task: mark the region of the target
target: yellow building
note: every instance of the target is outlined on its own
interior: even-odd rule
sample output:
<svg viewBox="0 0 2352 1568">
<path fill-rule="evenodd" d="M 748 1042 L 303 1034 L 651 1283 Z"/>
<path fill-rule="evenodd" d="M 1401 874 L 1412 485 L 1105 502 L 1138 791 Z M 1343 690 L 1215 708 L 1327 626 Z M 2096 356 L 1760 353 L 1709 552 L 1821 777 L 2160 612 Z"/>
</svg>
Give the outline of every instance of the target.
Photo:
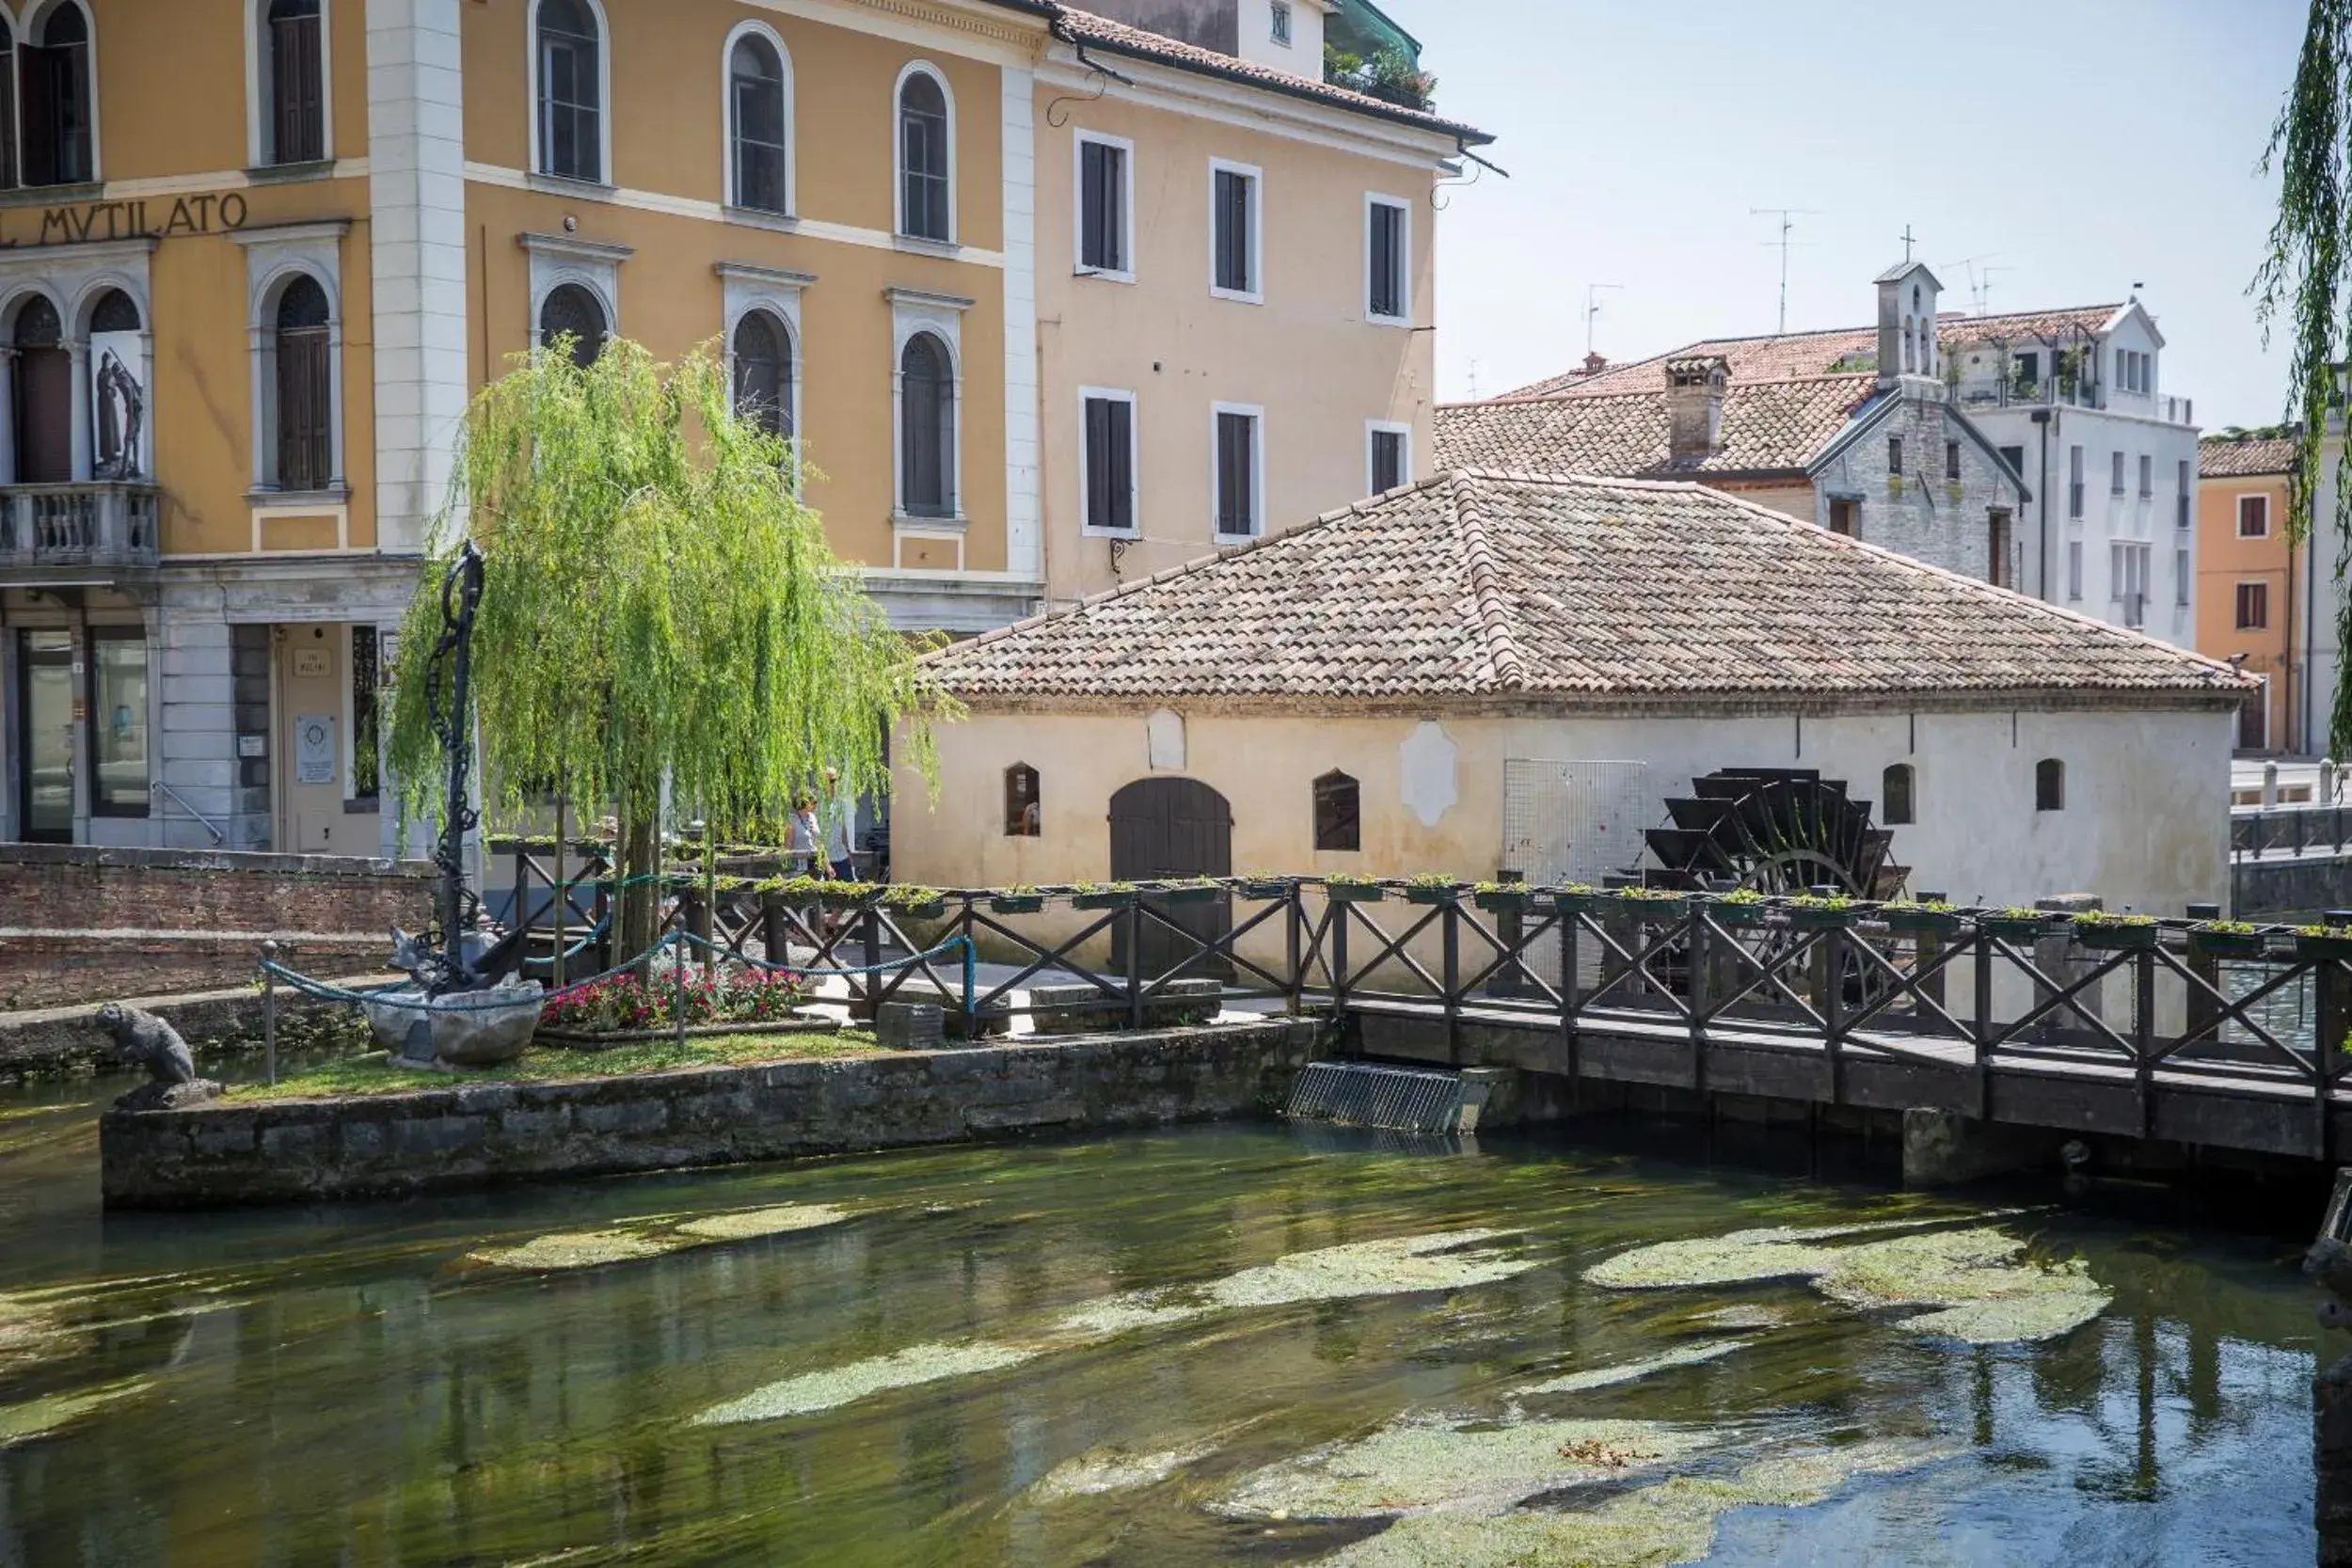
<svg viewBox="0 0 2352 1568">
<path fill-rule="evenodd" d="M 1477 132 L 1260 63 L 1037 0 L 0 0 L 0 839 L 374 852 L 393 840 L 375 756 L 376 678 L 411 587 L 425 527 L 446 501 L 453 436 L 469 394 L 535 340 L 627 334 L 665 356 L 722 340 L 744 401 L 803 442 L 830 536 L 903 626 L 968 632 L 1410 477 L 1428 451 L 1431 191 Z"/>
</svg>

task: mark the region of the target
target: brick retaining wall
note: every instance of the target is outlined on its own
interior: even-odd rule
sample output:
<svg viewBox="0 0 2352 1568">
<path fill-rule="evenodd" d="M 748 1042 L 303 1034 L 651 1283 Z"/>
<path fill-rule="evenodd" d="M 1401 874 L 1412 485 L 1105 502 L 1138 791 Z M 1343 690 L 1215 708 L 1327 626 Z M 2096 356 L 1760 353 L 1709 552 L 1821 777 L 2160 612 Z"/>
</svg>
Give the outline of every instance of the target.
<svg viewBox="0 0 2352 1568">
<path fill-rule="evenodd" d="M 1048 1131 L 1089 1131 L 1238 1116 L 1279 1104 L 1292 1076 L 1314 1054 L 1318 1024 L 1288 1020 L 971 1050 L 922 1052 L 553 1083 L 475 1083 L 413 1093 L 323 1100 L 246 1102 L 178 1112 L 106 1113 L 100 1121 L 104 1196 L 109 1207 L 181 1208 L 359 1197 L 936 1144 Z"/>
<path fill-rule="evenodd" d="M 339 972 L 369 968 L 388 951 L 388 927 L 419 928 L 430 922 L 433 871 L 430 864 L 345 857 L 0 844 L 0 1010 L 230 986 L 251 977 L 259 943 L 267 936 L 288 942 L 299 958 Z"/>
</svg>

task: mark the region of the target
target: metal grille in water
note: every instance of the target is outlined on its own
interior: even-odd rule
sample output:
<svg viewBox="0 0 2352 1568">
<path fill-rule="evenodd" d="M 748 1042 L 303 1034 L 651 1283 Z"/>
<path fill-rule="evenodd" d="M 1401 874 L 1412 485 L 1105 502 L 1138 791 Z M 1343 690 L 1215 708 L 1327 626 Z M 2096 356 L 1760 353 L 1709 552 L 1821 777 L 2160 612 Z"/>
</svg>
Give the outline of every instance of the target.
<svg viewBox="0 0 2352 1568">
<path fill-rule="evenodd" d="M 1462 1102 L 1462 1084 L 1453 1074 L 1356 1063 L 1323 1063 L 1310 1064 L 1295 1081 L 1283 1114 L 1289 1118 L 1419 1133 L 1452 1133 L 1458 1130 Z"/>
</svg>

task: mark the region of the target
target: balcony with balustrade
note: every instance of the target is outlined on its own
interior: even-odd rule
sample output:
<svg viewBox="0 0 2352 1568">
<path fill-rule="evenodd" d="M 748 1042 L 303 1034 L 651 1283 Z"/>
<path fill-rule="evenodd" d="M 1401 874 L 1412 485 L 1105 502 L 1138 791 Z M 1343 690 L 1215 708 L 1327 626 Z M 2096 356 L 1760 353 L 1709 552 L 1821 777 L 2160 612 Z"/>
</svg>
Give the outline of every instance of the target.
<svg viewBox="0 0 2352 1568">
<path fill-rule="evenodd" d="M 158 490 L 151 483 L 95 482 L 91 483 L 0 485 L 0 581 L 36 580 L 63 571 L 96 576 L 151 571 L 159 564 Z"/>
</svg>

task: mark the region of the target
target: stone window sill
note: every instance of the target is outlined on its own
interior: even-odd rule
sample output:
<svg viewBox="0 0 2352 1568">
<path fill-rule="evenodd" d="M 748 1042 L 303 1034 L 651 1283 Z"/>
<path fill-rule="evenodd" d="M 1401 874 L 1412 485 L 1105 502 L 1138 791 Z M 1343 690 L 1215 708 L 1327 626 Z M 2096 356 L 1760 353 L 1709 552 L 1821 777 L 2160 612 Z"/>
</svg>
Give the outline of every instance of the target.
<svg viewBox="0 0 2352 1568">
<path fill-rule="evenodd" d="M 255 506 L 289 507 L 312 506 L 339 506 L 349 504 L 351 492 L 347 485 L 334 485 L 323 489 L 295 491 L 259 486 L 250 489 L 246 496 L 248 503 Z"/>
<path fill-rule="evenodd" d="M 798 232 L 802 222 L 796 214 L 729 204 L 723 209 L 725 219 L 730 223 L 787 233 Z"/>
<path fill-rule="evenodd" d="M 247 180 L 258 184 L 283 183 L 326 178 L 332 174 L 336 166 L 336 160 L 327 158 L 250 166 L 245 170 Z"/>
<path fill-rule="evenodd" d="M 543 193 L 610 203 L 617 199 L 617 187 L 607 182 L 537 172 L 527 175 L 527 183 L 532 190 Z"/>
<path fill-rule="evenodd" d="M 893 529 L 962 533 L 968 530 L 970 518 L 960 512 L 950 516 L 930 516 L 912 514 L 902 511 L 894 511 L 891 519 Z"/>
<path fill-rule="evenodd" d="M 101 200 L 105 190 L 103 182 L 88 182 L 80 183 L 41 186 L 22 186 L 0 191 L 0 208 L 49 207 Z"/>
<path fill-rule="evenodd" d="M 942 241 L 903 234 L 893 235 L 894 249 L 911 253 L 946 258 L 960 257 L 962 247 L 961 244 L 953 241 Z"/>
</svg>

